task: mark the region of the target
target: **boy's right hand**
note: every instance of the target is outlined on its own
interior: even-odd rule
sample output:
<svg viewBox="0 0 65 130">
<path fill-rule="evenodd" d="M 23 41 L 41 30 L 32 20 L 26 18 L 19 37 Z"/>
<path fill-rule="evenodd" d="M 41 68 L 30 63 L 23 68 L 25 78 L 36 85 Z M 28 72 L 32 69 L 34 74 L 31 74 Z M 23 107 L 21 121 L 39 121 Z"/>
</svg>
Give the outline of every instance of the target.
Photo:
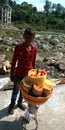
<svg viewBox="0 0 65 130">
<path fill-rule="evenodd" d="M 14 79 L 14 76 L 10 76 L 10 79 L 13 83 Z"/>
</svg>

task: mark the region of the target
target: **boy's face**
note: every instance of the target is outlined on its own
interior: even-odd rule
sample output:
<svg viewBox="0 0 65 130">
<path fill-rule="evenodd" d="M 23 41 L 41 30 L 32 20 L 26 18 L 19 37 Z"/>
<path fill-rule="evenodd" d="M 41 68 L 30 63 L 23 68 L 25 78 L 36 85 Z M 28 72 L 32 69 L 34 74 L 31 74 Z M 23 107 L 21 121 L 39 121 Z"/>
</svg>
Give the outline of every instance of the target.
<svg viewBox="0 0 65 130">
<path fill-rule="evenodd" d="M 24 34 L 23 37 L 26 43 L 30 44 L 33 40 L 34 39 L 34 35 L 32 34 Z"/>
</svg>

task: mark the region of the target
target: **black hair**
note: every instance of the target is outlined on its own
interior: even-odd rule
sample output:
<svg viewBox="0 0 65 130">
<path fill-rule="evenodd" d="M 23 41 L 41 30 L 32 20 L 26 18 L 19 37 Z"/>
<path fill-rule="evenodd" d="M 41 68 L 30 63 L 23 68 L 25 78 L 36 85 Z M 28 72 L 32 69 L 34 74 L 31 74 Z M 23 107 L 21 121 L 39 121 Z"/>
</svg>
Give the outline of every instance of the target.
<svg viewBox="0 0 65 130">
<path fill-rule="evenodd" d="M 24 34 L 27 34 L 35 36 L 35 32 L 30 28 L 26 28 L 24 32 Z"/>
</svg>

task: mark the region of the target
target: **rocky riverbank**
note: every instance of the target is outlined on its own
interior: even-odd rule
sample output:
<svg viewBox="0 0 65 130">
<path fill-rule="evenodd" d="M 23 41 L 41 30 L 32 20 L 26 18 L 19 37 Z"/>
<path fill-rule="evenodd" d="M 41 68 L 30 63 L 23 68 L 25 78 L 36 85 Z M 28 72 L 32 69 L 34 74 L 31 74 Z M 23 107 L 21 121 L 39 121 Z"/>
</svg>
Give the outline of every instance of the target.
<svg viewBox="0 0 65 130">
<path fill-rule="evenodd" d="M 37 33 L 33 43 L 34 44 L 36 45 L 38 49 L 36 61 L 36 67 L 39 68 L 44 69 L 48 72 L 48 76 L 52 78 L 59 78 L 64 76 L 65 74 L 65 35 L 60 33 L 60 34 L 51 33 L 35 32 Z M 3 61 L 8 60 L 12 60 L 10 59 L 6 59 L 6 54 L 4 54 L 4 51 L 7 52 L 11 53 L 10 52 L 13 54 L 13 52 L 14 48 L 17 43 L 22 43 L 23 41 L 22 37 L 21 39 L 15 39 L 11 37 L 1 37 L 0 40 L 0 52 L 1 50 L 3 54 L 0 54 L 0 75 L 2 75 L 2 69 L 1 71 L 2 67 Z M 7 72 L 8 74 L 7 70 L 5 74 L 4 72 L 5 76 Z"/>
</svg>

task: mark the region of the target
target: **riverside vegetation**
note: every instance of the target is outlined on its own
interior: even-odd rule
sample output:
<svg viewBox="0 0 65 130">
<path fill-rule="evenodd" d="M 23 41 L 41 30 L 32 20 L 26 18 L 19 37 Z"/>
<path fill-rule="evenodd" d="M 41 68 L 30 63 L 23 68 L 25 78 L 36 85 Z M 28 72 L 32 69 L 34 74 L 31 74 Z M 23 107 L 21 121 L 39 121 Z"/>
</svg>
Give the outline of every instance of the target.
<svg viewBox="0 0 65 130">
<path fill-rule="evenodd" d="M 33 28 L 38 31 L 50 31 L 48 30 L 58 32 L 64 32 L 65 34 L 65 9 L 60 3 L 56 4 L 49 1 L 51 0 L 45 0 L 45 5 L 43 2 L 43 11 L 38 11 L 36 7 L 35 7 L 31 4 L 26 3 L 28 2 L 22 2 L 21 4 L 17 4 L 15 1 L 9 0 L 9 4 L 12 8 L 12 25 L 15 25 L 17 28 L 22 29 L 28 26 L 29 26 Z M 5 2 L 5 0 L 0 0 L 0 21 L 1 19 L 1 13 L 2 7 Z"/>
</svg>

